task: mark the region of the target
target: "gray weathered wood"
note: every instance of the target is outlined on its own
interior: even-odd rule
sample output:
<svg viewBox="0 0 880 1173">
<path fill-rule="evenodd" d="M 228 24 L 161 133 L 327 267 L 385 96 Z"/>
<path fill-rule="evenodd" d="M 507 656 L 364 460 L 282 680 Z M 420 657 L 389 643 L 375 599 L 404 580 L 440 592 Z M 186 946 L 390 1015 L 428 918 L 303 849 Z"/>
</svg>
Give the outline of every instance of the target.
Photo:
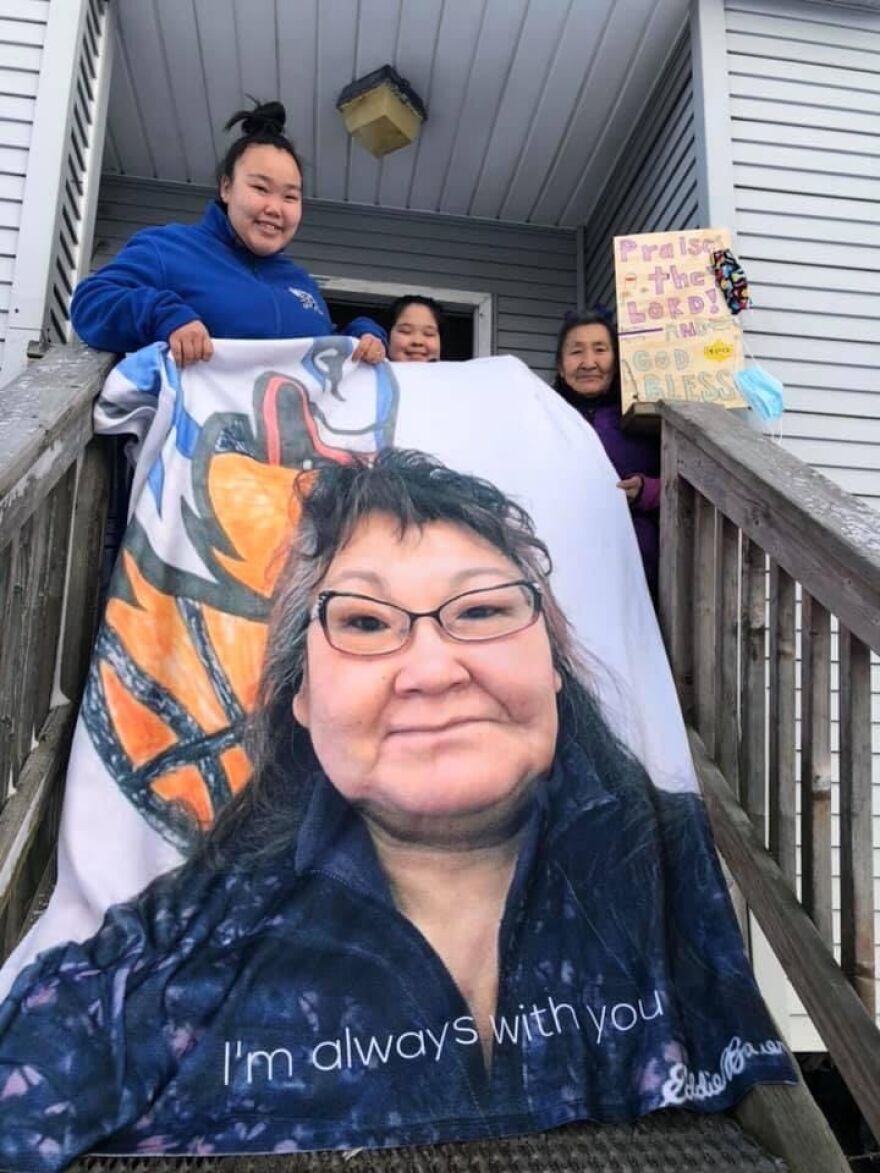
<svg viewBox="0 0 880 1173">
<path fill-rule="evenodd" d="M 831 862 L 831 762 L 830 739 L 830 673 L 831 655 L 830 616 L 825 608 L 804 591 L 802 596 L 801 729 L 801 846 L 802 902 L 829 948 L 833 940 Z"/>
<path fill-rule="evenodd" d="M 739 530 L 727 517 L 719 517 L 718 534 L 718 609 L 718 638 L 717 659 L 719 670 L 719 682 L 716 700 L 716 744 L 713 756 L 730 785 L 736 790 L 739 783 L 739 737 L 738 714 L 739 684 L 739 624 L 740 612 L 739 595 L 740 567 Z"/>
<path fill-rule="evenodd" d="M 795 626 L 796 612 L 795 583 L 774 561 L 770 563 L 770 612 L 768 782 L 769 802 L 769 843 L 771 853 L 790 884 L 792 892 L 796 892 L 797 851 L 795 748 L 796 733 Z"/>
<path fill-rule="evenodd" d="M 62 706 L 52 710 L 19 776 L 16 790 L 0 811 L 0 916 L 3 920 L 5 952 L 14 944 L 21 927 L 21 922 L 48 860 L 47 844 L 51 846 L 55 831 L 53 808 L 64 772 L 76 714 L 74 706 Z M 42 843 L 46 857 L 35 860 L 33 848 L 38 841 Z M 23 877 L 32 879 L 32 883 L 22 884 Z"/>
<path fill-rule="evenodd" d="M 734 1115 L 744 1130 L 769 1152 L 784 1159 L 789 1173 L 851 1173 L 851 1168 L 827 1121 L 818 1108 L 801 1076 L 797 1085 L 756 1085 L 734 1109 Z"/>
<path fill-rule="evenodd" d="M 690 716 L 694 701 L 694 671 L 691 615 L 694 556 L 694 495 L 690 486 L 678 475 L 677 440 L 673 429 L 664 427 L 661 445 L 662 481 L 660 525 L 664 538 L 660 549 L 659 594 L 660 620 L 681 706 L 686 717 Z"/>
<path fill-rule="evenodd" d="M 716 748 L 716 711 L 719 682 L 716 574 L 717 544 L 716 514 L 713 505 L 703 496 L 695 495 L 693 587 L 694 722 L 710 753 L 714 755 Z"/>
<path fill-rule="evenodd" d="M 863 643 L 841 627 L 839 634 L 840 712 L 840 820 L 841 966 L 870 1012 L 875 1010 L 875 963 L 873 877 L 871 704 L 870 654 Z"/>
<path fill-rule="evenodd" d="M 78 703 L 83 689 L 99 615 L 99 590 L 110 475 L 110 447 L 106 438 L 95 437 L 86 448 L 79 468 L 73 517 L 66 608 L 60 669 L 60 686 L 65 698 Z"/>
<path fill-rule="evenodd" d="M 739 761 L 741 801 L 762 841 L 766 842 L 766 810 L 765 789 L 766 743 L 765 721 L 766 715 L 766 573 L 764 552 L 755 542 L 743 538 L 742 575 L 741 653 L 741 720 Z"/>
<path fill-rule="evenodd" d="M 40 612 L 40 629 L 35 688 L 35 726 L 41 728 L 47 716 L 52 699 L 62 615 L 62 609 L 67 578 L 68 549 L 76 480 L 76 468 L 72 465 L 58 483 L 50 496 L 51 512 L 49 519 L 48 552 L 44 598 Z"/>
<path fill-rule="evenodd" d="M 24 621 L 31 557 L 31 525 L 28 521 L 11 545 L 9 566 L 10 588 L 7 594 L 7 608 L 3 618 L 3 640 L 0 658 L 0 776 L 15 781 L 21 763 L 17 760 L 18 726 L 20 696 L 18 685 L 27 643 L 27 632 Z"/>
<path fill-rule="evenodd" d="M 661 405 L 665 430 L 675 428 L 677 459 L 681 474 L 759 545 L 870 648 L 880 652 L 880 532 L 875 511 L 743 423 L 711 405 L 669 402 Z"/>
<path fill-rule="evenodd" d="M 739 807 L 724 777 L 709 757 L 697 733 L 690 731 L 691 748 L 718 846 L 773 948 L 874 1134 L 880 1136 L 880 1031 L 839 968 L 816 928 L 797 901 L 787 881 L 758 838 L 745 812 Z"/>
<path fill-rule="evenodd" d="M 114 360 L 113 356 L 75 344 L 50 349 L 49 354 L 4 388 L 0 396 L 0 546 L 5 545 L 53 488 L 56 482 L 78 457 L 91 434 L 91 414 L 92 404 Z"/>
</svg>

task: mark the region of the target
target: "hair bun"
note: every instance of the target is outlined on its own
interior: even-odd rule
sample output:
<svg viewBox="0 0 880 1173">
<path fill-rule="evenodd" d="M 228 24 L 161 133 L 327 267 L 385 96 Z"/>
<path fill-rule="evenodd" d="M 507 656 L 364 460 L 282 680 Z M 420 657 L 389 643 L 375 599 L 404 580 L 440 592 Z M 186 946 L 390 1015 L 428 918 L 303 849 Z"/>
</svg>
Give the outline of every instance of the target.
<svg viewBox="0 0 880 1173">
<path fill-rule="evenodd" d="M 283 136 L 286 119 L 286 111 L 284 106 L 279 100 L 265 103 L 256 103 L 252 110 L 241 110 L 232 115 L 225 125 L 227 131 L 240 122 L 243 136 L 250 136 L 262 133 Z"/>
</svg>

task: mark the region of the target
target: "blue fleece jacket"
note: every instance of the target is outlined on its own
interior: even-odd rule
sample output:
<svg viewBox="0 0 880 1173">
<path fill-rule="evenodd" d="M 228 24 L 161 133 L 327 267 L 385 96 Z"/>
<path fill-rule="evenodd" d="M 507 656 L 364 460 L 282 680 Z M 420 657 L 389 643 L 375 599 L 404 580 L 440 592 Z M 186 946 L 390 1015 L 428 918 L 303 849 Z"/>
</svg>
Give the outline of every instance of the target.
<svg viewBox="0 0 880 1173">
<path fill-rule="evenodd" d="M 218 201 L 211 201 L 199 225 L 171 224 L 138 232 L 108 264 L 84 280 L 75 290 L 70 311 L 73 325 L 81 339 L 95 348 L 122 353 L 159 341 L 166 341 L 173 330 L 196 319 L 201 320 L 213 338 L 268 339 L 326 336 L 335 332 L 326 304 L 313 278 L 282 253 L 260 258 L 240 243 Z M 385 331 L 369 318 L 359 316 L 344 331 L 355 338 L 369 332 L 386 341 Z"/>
</svg>

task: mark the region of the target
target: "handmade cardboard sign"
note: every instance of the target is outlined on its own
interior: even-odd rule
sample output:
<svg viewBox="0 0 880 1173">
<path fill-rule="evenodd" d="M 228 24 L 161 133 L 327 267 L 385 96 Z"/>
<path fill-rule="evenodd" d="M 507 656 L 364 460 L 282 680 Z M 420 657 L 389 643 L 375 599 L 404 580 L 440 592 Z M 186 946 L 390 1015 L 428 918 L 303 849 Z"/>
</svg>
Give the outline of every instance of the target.
<svg viewBox="0 0 880 1173">
<path fill-rule="evenodd" d="M 614 250 L 621 371 L 622 407 L 624 414 L 635 404 L 667 400 L 702 401 L 729 407 L 746 407 L 736 385 L 733 374 L 743 367 L 742 331 L 715 283 L 711 256 L 716 250 L 732 247 L 729 230 L 709 228 L 614 237 Z"/>
</svg>

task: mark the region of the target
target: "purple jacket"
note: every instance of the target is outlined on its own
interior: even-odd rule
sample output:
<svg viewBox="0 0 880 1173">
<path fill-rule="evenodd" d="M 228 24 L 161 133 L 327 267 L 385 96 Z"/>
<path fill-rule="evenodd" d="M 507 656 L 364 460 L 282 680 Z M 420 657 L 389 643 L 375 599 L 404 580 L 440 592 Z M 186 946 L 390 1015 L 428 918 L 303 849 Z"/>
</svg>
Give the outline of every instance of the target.
<svg viewBox="0 0 880 1173">
<path fill-rule="evenodd" d="M 658 438 L 625 432 L 621 425 L 622 415 L 616 388 L 607 394 L 590 400 L 570 392 L 566 394 L 567 388 L 560 393 L 592 425 L 621 480 L 639 473 L 643 479 L 642 491 L 636 502 L 631 505 L 631 514 L 649 587 L 653 598 L 657 597 L 659 553 L 660 447 Z"/>
</svg>

